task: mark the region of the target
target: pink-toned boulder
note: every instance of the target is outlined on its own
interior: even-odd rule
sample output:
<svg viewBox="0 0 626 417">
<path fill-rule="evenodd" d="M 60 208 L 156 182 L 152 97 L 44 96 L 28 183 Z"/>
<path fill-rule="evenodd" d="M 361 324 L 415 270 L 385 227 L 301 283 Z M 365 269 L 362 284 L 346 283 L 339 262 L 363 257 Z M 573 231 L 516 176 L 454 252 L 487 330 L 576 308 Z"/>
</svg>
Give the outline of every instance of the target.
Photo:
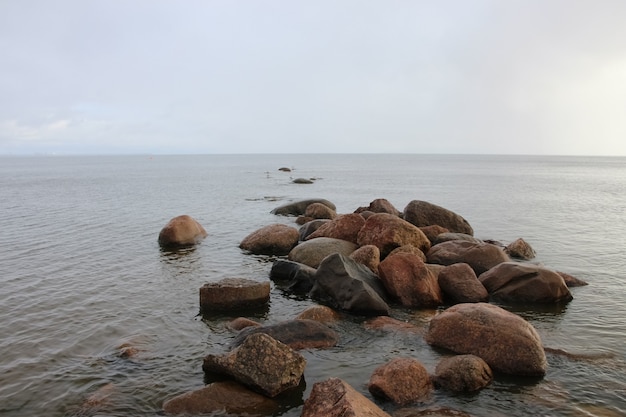
<svg viewBox="0 0 626 417">
<path fill-rule="evenodd" d="M 446 301 L 454 304 L 459 303 L 485 302 L 489 300 L 489 294 L 483 285 L 478 279 L 472 268 L 467 263 L 458 263 L 444 267 L 440 272 L 438 276 L 438 282 L 440 287 L 444 294 Z"/>
<path fill-rule="evenodd" d="M 322 323 L 332 323 L 338 321 L 340 318 L 340 314 L 336 311 L 329 307 L 320 305 L 315 305 L 317 306 L 312 306 L 306 309 L 296 316 L 296 320 L 311 320 L 316 321 Z"/>
<path fill-rule="evenodd" d="M 449 232 L 449 230 L 439 225 L 431 225 L 429 226 L 425 226 L 419 227 L 421 231 L 425 234 L 430 241 L 432 246 L 433 243 L 436 239 L 438 235 Z"/>
<path fill-rule="evenodd" d="M 395 248 L 406 245 L 413 245 L 426 253 L 430 247 L 430 242 L 419 228 L 400 218 L 391 214 L 385 213 L 378 213 L 369 217 L 359 232 L 357 242 L 359 246 L 370 245 L 374 245 L 378 247 L 381 253 L 381 259 L 383 259 Z"/>
<path fill-rule="evenodd" d="M 487 243 L 480 243 L 461 240 L 445 241 L 434 246 L 426 253 L 429 264 L 430 263 L 445 265 L 451 265 L 457 263 L 466 263 L 470 265 L 477 276 L 497 265 L 503 262 L 511 261 L 503 249 L 493 244 Z"/>
<path fill-rule="evenodd" d="M 442 359 L 437 365 L 435 371 L 434 382 L 436 385 L 448 390 L 456 392 L 471 392 L 479 390 L 490 384 L 493 379 L 493 374 L 490 367 L 484 360 L 477 356 L 473 355 L 458 355 Z"/>
<path fill-rule="evenodd" d="M 242 385 L 234 381 L 224 381 L 210 384 L 202 388 L 187 393 L 181 394 L 168 400 L 163 403 L 163 411 L 169 415 L 176 415 L 180 414 L 189 415 L 210 414 L 224 411 L 229 414 L 264 415 L 270 415 L 278 409 L 279 405 L 276 401 L 258 393 L 254 392 Z"/>
<path fill-rule="evenodd" d="M 572 300 L 572 296 L 562 276 L 552 270 L 528 263 L 505 262 L 496 266 L 479 276 L 479 279 L 494 300 L 512 303 L 565 303 Z"/>
<path fill-rule="evenodd" d="M 266 305 L 269 301 L 270 287 L 269 281 L 259 282 L 243 278 L 226 278 L 217 282 L 204 284 L 199 290 L 200 298 L 200 309 L 203 314 L 215 311 L 225 311 L 241 309 L 258 308 Z"/>
<path fill-rule="evenodd" d="M 495 305 L 484 303 L 464 303 L 453 306 L 431 319 L 425 339 L 428 343 L 461 354 L 471 354 L 481 357 L 495 371 L 513 375 L 540 376 L 545 375 L 547 368 L 547 362 L 541 339 L 533 326 L 522 318 Z"/>
<path fill-rule="evenodd" d="M 533 248 L 524 240 L 524 239 L 520 238 L 507 245 L 504 250 L 511 257 L 520 259 L 525 260 L 529 260 L 535 258 L 536 254 Z"/>
<path fill-rule="evenodd" d="M 300 417 L 390 417 L 390 415 L 382 410 L 374 403 L 356 390 L 344 381 L 338 378 L 331 378 L 324 381 L 315 383 L 308 398 L 305 400 Z"/>
<path fill-rule="evenodd" d="M 207 232 L 195 219 L 188 215 L 181 215 L 170 220 L 159 233 L 158 240 L 160 246 L 165 248 L 190 246 L 198 243 L 207 236 Z"/>
<path fill-rule="evenodd" d="M 400 216 L 401 212 L 394 207 L 387 199 L 380 198 L 374 200 L 370 203 L 368 207 L 360 207 L 354 212 L 357 213 L 369 212 L 372 213 L 386 213 L 391 214 L 396 216 Z"/>
<path fill-rule="evenodd" d="M 353 260 L 368 267 L 371 271 L 377 274 L 380 261 L 380 251 L 377 246 L 371 245 L 366 245 L 359 248 L 350 254 L 349 257 Z"/>
<path fill-rule="evenodd" d="M 345 214 L 335 218 L 332 220 L 323 224 L 306 238 L 307 240 L 319 237 L 326 237 L 340 239 L 355 243 L 356 245 L 358 234 L 362 227 L 365 223 L 365 219 L 359 214 Z"/>
<path fill-rule="evenodd" d="M 298 229 L 284 224 L 272 224 L 263 227 L 250 234 L 242 240 L 239 246 L 242 249 L 254 254 L 267 255 L 286 255 L 290 252 L 292 248 L 296 246 L 299 240 L 299 234 Z"/>
<path fill-rule="evenodd" d="M 438 225 L 448 229 L 451 232 L 463 233 L 473 235 L 473 230 L 469 223 L 461 216 L 447 209 L 425 201 L 413 200 L 405 207 L 403 214 L 403 218 L 415 226 L 422 227 L 433 225 Z"/>
<path fill-rule="evenodd" d="M 391 255 L 398 253 L 410 253 L 418 256 L 423 262 L 427 261 L 426 255 L 418 248 L 414 246 L 410 245 L 405 245 L 397 248 L 390 252 L 388 256 Z"/>
<path fill-rule="evenodd" d="M 433 387 L 429 374 L 423 365 L 415 359 L 409 358 L 395 358 L 387 363 L 375 369 L 371 377 L 368 385 L 368 389 L 372 395 L 402 405 L 425 401 L 430 397 Z"/>
<path fill-rule="evenodd" d="M 303 216 L 315 219 L 333 219 L 338 215 L 335 211 L 326 205 L 322 203 L 312 203 L 307 207 Z"/>
<path fill-rule="evenodd" d="M 388 293 L 404 306 L 428 308 L 429 307 L 436 307 L 443 304 L 443 297 L 436 278 L 430 271 L 419 257 L 410 253 L 399 253 L 390 255 L 381 262 L 379 266 L 379 276 Z"/>
</svg>

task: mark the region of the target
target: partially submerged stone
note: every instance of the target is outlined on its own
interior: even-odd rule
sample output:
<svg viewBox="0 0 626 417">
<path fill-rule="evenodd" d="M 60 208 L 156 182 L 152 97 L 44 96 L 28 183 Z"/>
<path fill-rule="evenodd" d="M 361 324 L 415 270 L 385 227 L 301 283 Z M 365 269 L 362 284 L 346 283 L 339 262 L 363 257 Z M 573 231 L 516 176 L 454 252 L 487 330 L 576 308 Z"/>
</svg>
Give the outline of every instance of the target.
<svg viewBox="0 0 626 417">
<path fill-rule="evenodd" d="M 306 199 L 293 202 L 282 205 L 272 210 L 271 213 L 277 215 L 291 216 L 295 216 L 304 215 L 307 208 L 310 204 L 316 203 L 320 203 L 325 205 L 331 209 L 336 211 L 336 206 L 331 202 L 325 199 Z"/>
<path fill-rule="evenodd" d="M 533 248 L 523 239 L 519 238 L 507 245 L 504 250 L 510 256 L 514 258 L 518 258 L 524 260 L 529 260 L 535 258 L 536 254 Z"/>
<path fill-rule="evenodd" d="M 263 333 L 268 335 L 295 350 L 315 348 L 325 348 L 335 346 L 339 339 L 339 335 L 333 330 L 326 325 L 318 321 L 306 319 L 298 319 L 294 320 L 288 320 L 269 325 L 249 327 L 241 331 L 236 337 L 233 342 L 233 346 L 240 346 L 251 334 Z"/>
<path fill-rule="evenodd" d="M 395 358 L 387 363 L 375 369 L 371 377 L 368 385 L 368 389 L 374 396 L 388 400 L 400 405 L 406 405 L 411 403 L 422 402 L 428 399 L 433 389 L 433 386 L 429 375 L 422 363 L 412 358 Z"/>
<path fill-rule="evenodd" d="M 182 215 L 173 218 L 163 227 L 158 236 L 158 242 L 161 247 L 168 248 L 172 248 L 189 246 L 197 244 L 207 236 L 206 230 L 195 219 L 188 215 Z"/>
<path fill-rule="evenodd" d="M 292 248 L 296 246 L 299 240 L 299 234 L 298 229 L 284 224 L 272 224 L 263 227 L 250 234 L 243 239 L 239 246 L 240 248 L 253 254 L 266 255 L 287 255 Z"/>
<path fill-rule="evenodd" d="M 305 400 L 300 417 L 390 417 L 390 415 L 382 410 L 377 405 L 357 391 L 346 382 L 338 378 L 330 378 L 330 379 L 320 382 L 314 384 L 309 397 Z"/>
<path fill-rule="evenodd" d="M 202 313 L 206 313 L 214 311 L 229 311 L 241 309 L 252 309 L 264 306 L 269 302 L 270 286 L 269 281 L 260 282 L 243 278 L 226 278 L 217 282 L 204 284 L 199 290 L 200 298 L 200 308 Z"/>
<path fill-rule="evenodd" d="M 477 391 L 490 384 L 493 379 L 493 374 L 490 367 L 484 360 L 477 356 L 473 355 L 458 355 L 442 359 L 437 365 L 435 370 L 434 381 L 436 385 L 448 390 L 455 392 L 470 392 Z"/>
<path fill-rule="evenodd" d="M 338 312 L 333 309 L 329 307 L 320 305 L 315 305 L 317 306 L 312 306 L 306 309 L 296 316 L 296 320 L 313 320 L 322 323 L 331 323 L 335 322 L 339 320 L 341 316 Z"/>
</svg>

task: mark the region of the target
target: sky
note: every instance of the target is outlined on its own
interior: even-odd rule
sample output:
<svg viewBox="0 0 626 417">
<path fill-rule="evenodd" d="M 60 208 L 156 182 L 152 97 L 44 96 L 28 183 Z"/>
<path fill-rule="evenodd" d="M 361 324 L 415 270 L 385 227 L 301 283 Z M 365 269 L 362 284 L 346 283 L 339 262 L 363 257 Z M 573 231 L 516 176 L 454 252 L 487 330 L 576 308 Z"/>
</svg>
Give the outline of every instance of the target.
<svg viewBox="0 0 626 417">
<path fill-rule="evenodd" d="M 0 155 L 43 154 L 210 154 L 233 153 L 356 153 L 626 155 L 626 0 L 379 0 L 225 0 L 0 0 Z"/>
</svg>

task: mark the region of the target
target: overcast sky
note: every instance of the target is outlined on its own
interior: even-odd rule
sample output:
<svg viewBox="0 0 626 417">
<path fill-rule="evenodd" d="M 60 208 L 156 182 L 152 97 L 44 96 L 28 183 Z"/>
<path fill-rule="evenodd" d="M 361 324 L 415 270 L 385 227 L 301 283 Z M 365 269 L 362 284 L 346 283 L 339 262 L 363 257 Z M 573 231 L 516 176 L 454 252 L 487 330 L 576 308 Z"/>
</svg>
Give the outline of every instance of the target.
<svg viewBox="0 0 626 417">
<path fill-rule="evenodd" d="M 0 0 L 0 154 L 64 153 L 284 153 L 317 152 L 626 155 L 626 0 L 461 0 L 405 1 L 333 0 L 329 1 L 263 0 L 237 1 L 187 0 Z"/>
</svg>

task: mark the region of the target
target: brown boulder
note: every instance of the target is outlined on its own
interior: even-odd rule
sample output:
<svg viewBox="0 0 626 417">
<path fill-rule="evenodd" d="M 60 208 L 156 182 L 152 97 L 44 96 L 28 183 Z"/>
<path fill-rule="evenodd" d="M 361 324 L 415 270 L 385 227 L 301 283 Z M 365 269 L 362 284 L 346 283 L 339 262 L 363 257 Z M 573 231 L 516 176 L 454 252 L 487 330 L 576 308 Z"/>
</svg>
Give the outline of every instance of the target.
<svg viewBox="0 0 626 417">
<path fill-rule="evenodd" d="M 411 245 L 405 245 L 397 248 L 392 251 L 387 256 L 399 253 L 410 253 L 416 255 L 424 262 L 428 261 L 427 260 L 426 256 L 423 251 L 416 247 Z"/>
<path fill-rule="evenodd" d="M 394 331 L 398 331 L 410 333 L 422 333 L 422 330 L 416 326 L 407 322 L 392 318 L 388 316 L 379 316 L 372 319 L 368 320 L 363 323 L 365 328 L 372 330 Z"/>
<path fill-rule="evenodd" d="M 435 307 L 443 304 L 443 297 L 435 276 L 430 271 L 419 257 L 413 254 L 407 253 L 399 253 L 390 255 L 381 262 L 379 266 L 379 276 L 388 293 L 397 300 L 404 306 L 413 307 Z"/>
<path fill-rule="evenodd" d="M 290 251 L 287 259 L 307 265 L 313 268 L 317 268 L 325 257 L 335 253 L 339 253 L 348 256 L 359 246 L 349 241 L 338 239 L 323 237 L 308 240 L 299 244 Z"/>
<path fill-rule="evenodd" d="M 371 245 L 366 245 L 359 248 L 350 254 L 349 257 L 355 261 L 366 266 L 374 273 L 378 273 L 378 269 L 380 262 L 380 251 L 377 246 Z"/>
<path fill-rule="evenodd" d="M 160 232 L 158 238 L 158 242 L 160 246 L 165 248 L 172 247 L 182 247 L 197 244 L 207 236 L 206 230 L 193 218 L 187 215 L 181 215 L 170 220 L 163 228 Z"/>
<path fill-rule="evenodd" d="M 429 264 L 430 263 L 445 265 L 451 265 L 457 263 L 466 263 L 470 265 L 477 276 L 499 264 L 511 260 L 501 247 L 489 243 L 480 243 L 458 240 L 454 240 L 441 243 L 434 246 L 426 253 Z"/>
<path fill-rule="evenodd" d="M 542 376 L 546 374 L 547 362 L 541 340 L 534 327 L 522 318 L 495 305 L 484 303 L 465 303 L 453 306 L 431 319 L 425 339 L 429 344 L 447 349 L 460 354 L 472 354 L 480 357 L 495 371 L 508 374 L 532 376 Z"/>
<path fill-rule="evenodd" d="M 418 402 L 422 402 L 428 399 L 432 391 L 433 387 L 429 374 L 423 365 L 417 360 L 410 358 L 395 358 L 387 363 L 375 369 L 370 379 L 368 386 L 368 390 L 375 396 L 402 405 Z"/>
<path fill-rule="evenodd" d="M 292 248 L 296 246 L 299 240 L 299 234 L 298 229 L 284 224 L 272 224 L 263 227 L 250 234 L 240 243 L 239 247 L 254 254 L 267 255 L 287 255 Z"/>
<path fill-rule="evenodd" d="M 224 356 L 208 355 L 203 359 L 203 372 L 229 375 L 239 382 L 266 396 L 273 397 L 289 389 L 297 387 L 300 383 L 307 361 L 298 353 L 288 346 L 263 333 L 255 333 L 246 337 L 242 344 Z"/>
<path fill-rule="evenodd" d="M 243 329 L 234 339 L 233 344 L 235 346 L 241 345 L 251 334 L 263 333 L 284 344 L 295 350 L 315 348 L 322 348 L 331 347 L 336 345 L 339 337 L 337 333 L 321 322 L 313 320 L 301 319 L 297 320 L 289 320 L 270 325 L 258 326 L 254 326 Z"/>
<path fill-rule="evenodd" d="M 258 308 L 266 305 L 269 301 L 270 285 L 268 281 L 264 282 L 259 282 L 243 278 L 226 278 L 214 283 L 207 283 L 202 286 L 199 291 L 200 297 L 200 306 L 201 312 L 206 313 L 212 311 L 226 311 L 239 309 Z"/>
<path fill-rule="evenodd" d="M 446 232 L 438 235 L 432 242 L 432 246 L 445 242 L 455 240 L 462 240 L 477 243 L 481 243 L 483 241 L 471 235 L 463 233 L 453 232 Z"/>
<path fill-rule="evenodd" d="M 445 233 L 449 232 L 449 230 L 439 225 L 431 225 L 429 226 L 425 226 L 419 227 L 421 231 L 425 234 L 430 241 L 432 245 L 435 240 L 439 234 Z"/>
<path fill-rule="evenodd" d="M 459 303 L 485 302 L 489 300 L 489 294 L 483 285 L 478 279 L 472 268 L 467 263 L 458 263 L 444 267 L 440 272 L 438 276 L 438 282 L 440 287 L 444 294 L 447 301 L 454 304 Z"/>
<path fill-rule="evenodd" d="M 518 303 L 554 303 L 569 302 L 573 298 L 562 276 L 556 272 L 533 264 L 512 262 L 503 262 L 478 277 L 493 299 L 505 302 Z"/>
<path fill-rule="evenodd" d="M 362 227 L 365 223 L 365 219 L 359 214 L 346 214 L 337 217 L 330 221 L 323 224 L 313 232 L 306 238 L 307 240 L 319 237 L 326 237 L 339 239 L 348 241 L 356 244 L 358 234 Z"/>
<path fill-rule="evenodd" d="M 328 219 L 312 219 L 305 222 L 300 226 L 299 231 L 299 240 L 302 241 L 306 240 L 306 238 L 324 224 L 332 221 Z M 306 219 L 303 216 L 302 219 Z"/>
<path fill-rule="evenodd" d="M 293 202 L 282 205 L 272 210 L 271 213 L 276 215 L 293 216 L 298 216 L 304 214 L 308 206 L 314 203 L 320 203 L 325 205 L 331 209 L 336 211 L 336 206 L 331 202 L 327 200 L 323 199 L 306 199 Z"/>
<path fill-rule="evenodd" d="M 425 201 L 413 200 L 405 207 L 402 218 L 418 227 L 422 227 L 434 225 L 442 226 L 452 232 L 464 233 L 469 235 L 473 235 L 473 229 L 463 217 L 447 209 Z"/>
<path fill-rule="evenodd" d="M 334 219 L 337 215 L 334 209 L 332 209 L 326 205 L 322 203 L 312 203 L 307 207 L 303 216 L 315 219 Z"/>
<path fill-rule="evenodd" d="M 564 280 L 566 284 L 569 288 L 574 287 L 584 286 L 588 285 L 588 283 L 569 274 L 565 273 L 561 271 L 556 271 Z"/>
<path fill-rule="evenodd" d="M 376 213 L 386 213 L 391 214 L 396 216 L 400 216 L 401 212 L 394 207 L 387 199 L 376 199 L 371 202 L 368 207 L 360 207 L 354 212 L 357 213 L 367 212 Z"/>
<path fill-rule="evenodd" d="M 322 323 L 332 323 L 338 321 L 340 317 L 339 313 L 329 307 L 320 305 L 315 305 L 317 306 L 312 306 L 306 309 L 296 316 L 296 320 L 313 320 Z"/>
<path fill-rule="evenodd" d="M 230 329 L 238 331 L 248 327 L 257 327 L 262 325 L 259 323 L 244 317 L 239 317 L 227 323 L 229 324 L 226 326 Z"/>
<path fill-rule="evenodd" d="M 381 253 L 381 259 L 383 259 L 395 248 L 405 245 L 412 245 L 425 252 L 430 248 L 430 242 L 419 228 L 400 218 L 391 214 L 385 213 L 379 213 L 373 215 L 368 218 L 358 234 L 357 242 L 359 246 L 369 245 L 371 244 L 377 246 Z"/>
<path fill-rule="evenodd" d="M 390 417 L 390 415 L 383 411 L 373 402 L 358 392 L 348 384 L 339 378 L 330 378 L 330 379 L 320 382 L 314 384 L 309 397 L 305 400 L 300 417 Z"/>
<path fill-rule="evenodd" d="M 276 401 L 250 390 L 244 386 L 234 381 L 224 381 L 210 384 L 200 389 L 179 395 L 164 402 L 163 407 L 164 412 L 171 415 L 182 414 L 188 415 L 209 414 L 216 412 L 224 411 L 230 414 L 245 414 L 256 415 L 260 413 L 266 415 L 270 415 L 278 409 L 279 405 Z"/>
<path fill-rule="evenodd" d="M 533 248 L 523 239 L 519 238 L 505 247 L 505 252 L 510 256 L 514 258 L 518 258 L 524 260 L 529 260 L 535 258 L 536 254 Z"/>
<path fill-rule="evenodd" d="M 458 392 L 471 392 L 479 390 L 490 384 L 493 379 L 493 374 L 490 367 L 484 360 L 477 356 L 473 355 L 458 355 L 442 359 L 437 365 L 435 370 L 434 383 L 439 386 L 451 391 Z"/>
</svg>

